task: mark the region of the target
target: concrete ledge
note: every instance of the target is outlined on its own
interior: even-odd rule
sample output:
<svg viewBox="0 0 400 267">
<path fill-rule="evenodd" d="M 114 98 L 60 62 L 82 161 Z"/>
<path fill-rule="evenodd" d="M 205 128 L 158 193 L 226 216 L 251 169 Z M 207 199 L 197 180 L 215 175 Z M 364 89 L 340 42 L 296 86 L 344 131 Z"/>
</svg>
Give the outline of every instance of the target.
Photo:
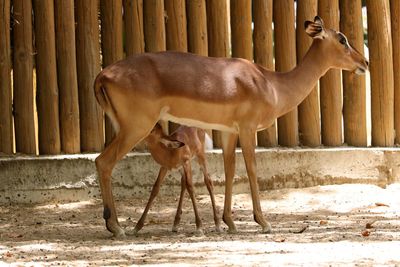
<svg viewBox="0 0 400 267">
<path fill-rule="evenodd" d="M 320 185 L 350 183 L 362 183 L 375 184 L 381 186 L 400 181 L 400 148 L 339 148 L 297 149 L 257 149 L 257 166 L 260 189 L 264 190 L 288 187 L 304 187 Z M 22 156 L 0 157 L 0 203 L 39 203 L 55 201 L 72 201 L 93 199 L 99 197 L 99 191 L 94 161 L 97 154 L 78 155 L 44 156 L 34 157 Z M 114 195 L 118 198 L 122 198 L 134 196 L 147 198 L 158 173 L 159 168 L 148 153 L 131 153 L 118 163 L 113 173 L 113 187 Z M 220 150 L 214 150 L 207 153 L 208 168 L 214 182 L 216 193 L 224 193 L 224 176 L 222 156 Z M 234 193 L 240 193 L 249 192 L 248 183 L 243 159 L 240 149 L 237 153 Z M 161 189 L 160 194 L 169 195 L 178 195 L 180 190 L 180 174 L 176 171 L 171 171 Z M 207 194 L 197 163 L 194 163 L 194 181 L 199 194 Z"/>
</svg>

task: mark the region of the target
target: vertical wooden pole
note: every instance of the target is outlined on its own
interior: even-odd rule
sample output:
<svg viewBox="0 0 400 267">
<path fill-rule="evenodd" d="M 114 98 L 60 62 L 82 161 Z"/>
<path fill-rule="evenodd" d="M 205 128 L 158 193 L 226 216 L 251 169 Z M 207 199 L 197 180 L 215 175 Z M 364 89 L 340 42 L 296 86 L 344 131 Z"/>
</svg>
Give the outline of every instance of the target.
<svg viewBox="0 0 400 267">
<path fill-rule="evenodd" d="M 101 12 L 101 27 L 103 66 L 103 68 L 123 58 L 123 34 L 122 29 L 123 25 L 122 18 L 122 0 L 100 0 Z M 110 143 L 114 137 L 115 133 L 111 122 L 106 115 L 105 122 L 105 135 L 106 145 Z"/>
<path fill-rule="evenodd" d="M 156 0 L 145 0 L 144 3 L 144 23 L 145 45 L 145 52 L 152 52 L 165 51 L 166 49 L 165 22 L 164 24 L 164 1 Z"/>
<path fill-rule="evenodd" d="M 144 51 L 144 39 L 143 16 L 143 0 L 123 0 L 124 15 L 125 37 L 125 51 L 127 56 L 145 52 Z"/>
<path fill-rule="evenodd" d="M 88 152 L 101 151 L 104 143 L 103 114 L 101 108 L 97 103 L 93 91 L 93 84 L 96 76 L 100 70 L 99 26 L 98 19 L 98 0 L 75 0 L 77 28 L 76 29 L 76 45 L 77 49 L 76 54 L 78 79 L 79 101 L 81 140 L 81 151 Z"/>
<path fill-rule="evenodd" d="M 11 154 L 13 153 L 13 135 L 12 112 L 11 70 L 11 58 L 10 35 L 10 0 L 2 0 L 0 3 L 0 36 L 2 36 L 0 39 L 0 110 L 0 152 Z"/>
<path fill-rule="evenodd" d="M 205 56 L 209 55 L 208 54 L 208 46 L 207 25 L 206 0 L 186 0 L 187 23 L 187 27 L 188 49 L 189 52 Z M 206 130 L 209 136 L 212 137 L 212 130 Z"/>
<path fill-rule="evenodd" d="M 229 37 L 228 26 L 228 10 L 227 1 L 222 0 L 206 0 L 207 18 L 208 44 L 209 56 L 214 57 L 229 57 L 230 55 Z"/>
<path fill-rule="evenodd" d="M 187 52 L 188 48 L 187 43 L 187 30 L 186 9 L 185 0 L 165 0 L 166 20 L 166 46 L 167 50 L 172 50 L 176 51 Z M 180 125 L 175 123 L 171 122 L 169 124 L 169 132 L 171 133 L 175 131 Z"/>
<path fill-rule="evenodd" d="M 321 145 L 321 136 L 320 115 L 318 87 L 316 85 L 310 94 L 298 107 L 299 129 L 299 133 L 300 143 L 305 146 L 314 147 Z M 297 63 L 301 62 L 312 43 L 313 39 L 307 35 L 304 29 L 304 23 L 307 19 L 312 21 L 317 14 L 318 4 L 318 0 L 303 0 L 297 2 L 297 18 L 296 22 L 297 26 L 296 30 L 297 50 Z"/>
<path fill-rule="evenodd" d="M 394 143 L 394 87 L 392 42 L 391 33 L 390 8 L 388 0 L 377 1 L 371 0 L 367 0 L 368 30 L 368 37 L 370 61 L 371 89 L 371 95 L 372 131 L 372 146 L 392 146 Z"/>
<path fill-rule="evenodd" d="M 252 16 L 251 1 L 243 0 L 230 0 L 230 7 L 231 37 L 232 51 L 232 57 L 239 58 L 243 58 L 248 60 L 253 61 L 252 33 Z M 237 145 L 240 146 L 240 140 Z"/>
<path fill-rule="evenodd" d="M 254 27 L 253 35 L 254 53 L 254 59 L 255 63 L 259 64 L 264 67 L 270 70 L 274 70 L 273 55 L 273 32 L 272 28 L 273 12 L 273 0 L 253 0 L 252 4 L 253 4 L 252 8 Z M 258 132 L 257 135 L 258 145 L 266 147 L 272 147 L 277 145 L 276 124 L 275 122 L 271 127 L 265 130 Z"/>
<path fill-rule="evenodd" d="M 145 0 L 144 3 L 144 24 L 145 46 L 145 52 L 151 52 L 166 51 L 166 43 L 165 22 L 164 5 L 164 1 L 160 0 Z M 168 121 L 162 121 L 160 122 L 165 133 L 168 133 Z"/>
<path fill-rule="evenodd" d="M 396 135 L 395 136 L 395 143 L 400 145 L 400 74 L 400 15 L 400 1 L 392 0 L 390 1 L 391 15 L 392 41 L 393 53 L 393 71 L 398 74 L 394 76 L 394 126 Z"/>
<path fill-rule="evenodd" d="M 74 0 L 64 0 L 62 1 L 55 1 L 56 25 L 56 39 L 58 84 L 60 101 L 60 127 L 61 147 L 63 152 L 68 153 L 80 153 L 79 109 L 78 88 L 76 66 L 75 30 L 74 5 Z"/>
<path fill-rule="evenodd" d="M 252 36 L 252 10 L 251 1 L 243 0 L 231 0 L 230 4 L 231 6 L 231 25 L 232 47 L 232 57 L 243 58 L 252 61 L 253 59 Z"/>
<path fill-rule="evenodd" d="M 34 114 L 33 72 L 33 66 L 32 27 L 32 5 L 31 0 L 13 0 L 13 7 L 14 20 L 19 22 L 14 24 L 13 29 L 14 48 L 13 51 L 13 74 L 14 96 L 14 118 L 15 128 L 16 152 L 31 154 L 36 154 L 36 148 Z"/>
<path fill-rule="evenodd" d="M 278 1 L 274 1 L 273 8 L 275 39 L 275 48 L 276 70 L 282 72 L 292 70 L 296 65 L 296 53 L 295 30 L 294 2 L 291 0 L 280 0 Z M 297 106 L 294 110 L 284 115 L 278 119 L 278 141 L 280 145 L 287 146 L 294 146 L 298 145 L 298 117 Z"/>
<path fill-rule="evenodd" d="M 228 24 L 228 10 L 227 1 L 222 0 L 206 0 L 207 18 L 208 45 L 209 56 L 216 57 L 229 57 L 230 55 L 229 39 Z M 219 131 L 213 131 L 213 137 L 214 147 L 221 147 L 221 137 Z"/>
<path fill-rule="evenodd" d="M 207 27 L 207 23 L 206 4 L 205 0 L 187 0 L 187 8 L 188 38 L 188 51 L 197 54 L 205 56 L 209 55 L 208 54 L 208 44 Z"/>
<path fill-rule="evenodd" d="M 127 57 L 133 55 L 143 53 L 145 50 L 144 27 L 143 12 L 143 0 L 123 0 L 123 8 L 124 10 L 123 15 L 125 31 L 125 52 Z M 142 151 L 146 150 L 146 145 L 144 140 L 135 146 L 135 149 Z"/>
<path fill-rule="evenodd" d="M 321 124 L 322 144 L 329 146 L 338 146 L 342 145 L 342 104 L 341 83 L 340 70 L 329 70 L 320 80 Z M 326 28 L 331 28 L 337 30 L 339 29 L 339 4 L 338 0 L 319 0 L 318 13 L 323 20 Z"/>
<path fill-rule="evenodd" d="M 187 52 L 188 48 L 187 45 L 187 30 L 186 9 L 185 0 L 165 0 L 166 20 L 166 46 L 167 50 L 172 50 L 184 52 Z"/>
<path fill-rule="evenodd" d="M 366 106 L 366 89 L 365 76 L 356 75 L 347 71 L 342 71 L 343 81 L 343 111 L 344 133 L 344 140 L 348 145 L 355 146 L 367 146 Z M 362 5 L 361 0 L 340 0 L 340 29 L 347 37 L 353 47 L 361 53 L 363 54 L 364 46 L 363 26 L 362 17 Z"/>
<path fill-rule="evenodd" d="M 54 4 L 53 0 L 34 0 L 35 24 L 36 63 L 37 77 L 37 100 L 39 135 L 39 154 L 59 154 L 61 150 L 59 120 L 59 102 L 58 93 L 57 74 L 56 59 L 55 36 L 54 13 Z"/>
</svg>

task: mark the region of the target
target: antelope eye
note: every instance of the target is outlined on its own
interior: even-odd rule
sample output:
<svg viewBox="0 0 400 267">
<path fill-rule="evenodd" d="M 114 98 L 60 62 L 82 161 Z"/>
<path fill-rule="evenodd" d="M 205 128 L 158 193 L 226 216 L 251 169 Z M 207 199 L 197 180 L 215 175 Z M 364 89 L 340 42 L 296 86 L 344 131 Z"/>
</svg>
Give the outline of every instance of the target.
<svg viewBox="0 0 400 267">
<path fill-rule="evenodd" d="M 343 45 L 347 46 L 348 45 L 347 40 L 347 39 L 343 34 L 339 33 L 339 42 Z"/>
</svg>

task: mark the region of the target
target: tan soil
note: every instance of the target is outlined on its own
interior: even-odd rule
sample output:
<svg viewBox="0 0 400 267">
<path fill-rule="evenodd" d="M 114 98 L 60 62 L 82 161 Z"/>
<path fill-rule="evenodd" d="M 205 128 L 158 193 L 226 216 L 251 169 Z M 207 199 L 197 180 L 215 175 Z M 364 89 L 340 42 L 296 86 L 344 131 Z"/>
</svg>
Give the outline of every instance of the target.
<svg viewBox="0 0 400 267">
<path fill-rule="evenodd" d="M 383 265 L 400 266 L 400 184 L 394 184 L 384 189 L 370 185 L 347 185 L 325 186 L 300 189 L 287 189 L 262 192 L 261 197 L 264 214 L 273 226 L 273 232 L 269 234 L 261 233 L 258 225 L 253 222 L 251 199 L 248 194 L 234 195 L 233 215 L 239 232 L 235 234 L 224 233 L 220 234 L 214 231 L 210 201 L 206 194 L 197 197 L 206 235 L 197 237 L 194 233 L 195 227 L 191 204 L 187 196 L 179 233 L 172 233 L 171 229 L 177 202 L 176 198 L 158 198 L 150 212 L 145 226 L 138 236 L 129 236 L 124 240 L 114 240 L 105 228 L 102 216 L 101 200 L 94 200 L 89 202 L 63 203 L 54 203 L 46 205 L 16 206 L 0 206 L 0 264 L 20 266 L 66 265 L 70 266 L 103 265 L 132 265 L 231 266 L 299 266 L 357 265 L 362 266 Z M 138 199 L 125 199 L 116 201 L 121 225 L 131 230 L 145 205 L 145 201 Z M 217 195 L 217 202 L 221 210 L 223 204 L 223 195 Z"/>
</svg>

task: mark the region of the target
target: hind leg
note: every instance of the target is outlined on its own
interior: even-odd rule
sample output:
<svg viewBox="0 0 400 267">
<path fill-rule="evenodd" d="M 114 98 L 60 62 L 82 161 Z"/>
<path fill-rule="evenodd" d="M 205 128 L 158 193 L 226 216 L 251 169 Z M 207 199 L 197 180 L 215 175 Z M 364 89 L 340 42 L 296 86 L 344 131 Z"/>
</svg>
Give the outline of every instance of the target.
<svg viewBox="0 0 400 267">
<path fill-rule="evenodd" d="M 106 226 L 109 231 L 113 233 L 115 237 L 124 237 L 125 235 L 124 231 L 120 226 L 118 222 L 112 191 L 111 173 L 116 163 L 124 156 L 140 141 L 146 136 L 151 129 L 147 130 L 143 130 L 144 128 L 140 131 L 128 131 L 124 129 L 121 129 L 114 139 L 96 159 L 96 166 L 99 177 L 99 181 L 104 208 L 103 217 L 106 222 Z"/>
</svg>

